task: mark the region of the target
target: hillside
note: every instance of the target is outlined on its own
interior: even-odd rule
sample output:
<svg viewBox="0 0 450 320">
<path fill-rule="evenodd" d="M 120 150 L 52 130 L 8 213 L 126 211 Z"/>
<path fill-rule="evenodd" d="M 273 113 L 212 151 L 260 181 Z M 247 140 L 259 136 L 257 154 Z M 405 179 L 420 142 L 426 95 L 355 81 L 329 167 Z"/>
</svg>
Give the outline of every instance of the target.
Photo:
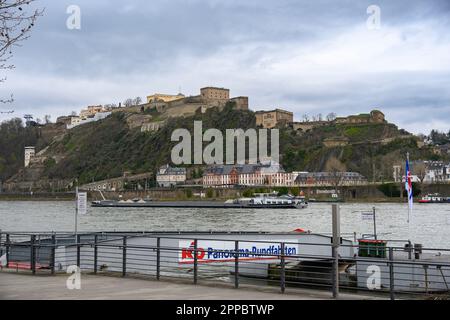
<svg viewBox="0 0 450 320">
<path fill-rule="evenodd" d="M 179 128 L 185 128 L 193 132 L 193 120 L 203 120 L 203 129 L 216 128 L 223 132 L 230 128 L 255 128 L 255 114 L 250 111 L 239 111 L 227 106 L 224 110 L 210 109 L 204 114 L 199 113 L 192 117 L 168 119 L 165 126 L 157 132 L 141 132 L 140 128 L 130 124 L 131 117 L 136 118 L 136 114 L 118 112 L 104 120 L 77 127 L 60 136 L 52 142 L 31 138 L 27 138 L 16 144 L 21 147 L 36 142 L 39 149 L 49 146 L 44 154 L 47 158 L 40 172 L 41 179 L 78 179 L 79 184 L 120 176 L 126 171 L 134 173 L 155 172 L 159 166 L 170 162 L 171 150 L 176 143 L 171 143 L 170 139 L 173 131 Z M 417 147 L 417 138 L 398 129 L 394 124 L 385 124 L 357 125 L 333 124 L 316 128 L 306 133 L 300 133 L 290 128 L 281 128 L 280 143 L 281 162 L 287 171 L 322 171 L 327 169 L 327 164 L 330 159 L 338 159 L 345 169 L 360 172 L 371 180 L 375 178 L 377 181 L 390 180 L 392 176 L 392 165 L 399 162 L 406 152 L 410 152 L 412 159 L 437 159 L 431 150 L 425 147 L 421 149 Z M 323 142 L 337 137 L 345 139 L 346 145 L 326 147 Z M 18 153 L 13 169 L 19 168 L 22 161 Z"/>
<path fill-rule="evenodd" d="M 33 126 L 25 127 L 23 122 L 20 118 L 16 118 L 9 121 L 2 122 L 0 125 L 0 181 L 5 181 L 10 178 L 22 168 L 24 163 L 24 148 L 27 146 L 36 146 L 37 150 L 42 150 L 52 142 L 55 136 L 62 133 L 65 130 L 59 125 L 55 124 L 51 124 L 44 126 Z"/>
<path fill-rule="evenodd" d="M 284 130 L 280 140 L 284 142 L 282 149 L 283 164 L 287 170 L 322 171 L 327 170 L 327 163 L 329 159 L 334 158 L 338 159 L 348 171 L 360 172 L 370 180 L 384 181 L 392 179 L 392 165 L 397 164 L 403 164 L 406 152 L 410 153 L 411 159 L 439 159 L 429 148 L 419 148 L 416 137 L 400 130 L 393 124 L 366 124 L 354 125 L 335 124 L 329 126 L 319 127 L 301 136 L 296 135 L 290 130 Z M 324 147 L 323 142 L 327 139 L 340 137 L 349 141 L 347 146 Z"/>
<path fill-rule="evenodd" d="M 123 172 L 128 171 L 135 173 L 154 171 L 160 166 L 170 162 L 171 150 L 176 143 L 171 143 L 171 136 L 174 129 L 183 128 L 193 132 L 193 120 L 202 120 L 204 128 L 217 128 L 223 131 L 228 128 L 241 128 L 245 129 L 255 127 L 255 121 L 253 113 L 246 111 L 236 111 L 226 107 L 221 113 L 211 109 L 206 113 L 187 118 L 171 118 L 162 129 L 156 132 L 142 133 L 139 127 L 130 129 L 127 119 L 135 115 L 116 113 L 103 121 L 82 126 L 69 131 L 61 141 L 51 145 L 47 153 L 51 156 L 64 156 L 63 160 L 58 163 L 46 168 L 44 174 L 52 179 L 71 177 L 78 177 L 80 183 L 95 181 L 113 177 L 121 176 Z"/>
</svg>

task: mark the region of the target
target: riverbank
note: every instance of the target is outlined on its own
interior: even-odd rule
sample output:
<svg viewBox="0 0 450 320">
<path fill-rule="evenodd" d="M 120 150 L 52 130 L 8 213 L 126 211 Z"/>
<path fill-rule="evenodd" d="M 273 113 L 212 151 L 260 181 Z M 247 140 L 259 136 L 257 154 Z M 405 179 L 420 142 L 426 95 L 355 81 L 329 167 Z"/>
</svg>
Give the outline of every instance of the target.
<svg viewBox="0 0 450 320">
<path fill-rule="evenodd" d="M 0 201 L 73 201 L 75 198 L 75 192 L 62 192 L 60 193 L 0 193 Z"/>
<path fill-rule="evenodd" d="M 41 202 L 56 201 L 66 202 L 75 201 L 75 196 L 74 192 L 69 194 L 54 194 L 50 195 L 44 194 L 35 194 L 31 195 L 21 194 L 0 194 L 0 201 L 8 202 L 21 201 L 37 201 Z M 316 199 L 309 202 L 313 203 L 391 203 L 406 203 L 406 199 L 396 198 L 383 198 L 375 197 L 371 198 L 367 197 L 366 198 L 348 199 L 341 201 L 336 201 L 325 199 Z M 198 198 L 194 199 L 186 197 L 159 197 L 151 199 L 158 201 L 173 202 L 184 202 L 189 201 L 196 202 L 203 201 L 223 203 L 231 198 L 216 198 L 204 199 Z M 142 199 L 149 198 L 149 195 L 143 194 L 136 194 L 134 191 L 129 193 L 125 192 L 119 194 L 123 197 L 119 198 L 124 200 L 135 199 Z M 95 201 L 102 200 L 101 196 L 90 193 L 88 196 L 88 201 Z M 119 199 L 118 194 L 114 193 L 112 194 L 108 193 L 104 193 L 106 199 Z"/>
<path fill-rule="evenodd" d="M 223 202 L 230 199 L 235 199 L 248 196 L 251 194 L 261 192 L 260 189 L 250 188 L 215 188 L 205 189 L 200 186 L 196 187 L 182 187 L 170 189 L 155 188 L 148 190 L 131 190 L 119 192 L 107 191 L 103 192 L 104 198 L 114 200 L 143 199 L 148 198 L 159 201 L 200 201 L 202 200 Z M 275 190 L 284 189 L 285 192 L 290 192 L 293 194 L 301 193 L 305 195 L 307 199 L 314 200 L 318 202 L 334 202 L 333 194 L 338 194 L 340 199 L 348 203 L 406 203 L 406 197 L 401 197 L 400 192 L 396 197 L 392 194 L 386 194 L 381 191 L 380 185 L 374 184 L 363 186 L 347 186 L 339 187 L 337 192 L 333 187 L 307 187 L 275 188 Z M 0 193 L 0 201 L 70 201 L 75 199 L 75 192 L 27 192 L 17 193 L 11 192 L 9 193 Z M 438 193 L 444 196 L 450 196 L 450 184 L 435 184 L 431 185 L 419 185 L 417 191 L 421 192 L 415 196 L 416 202 L 420 199 L 422 195 Z M 103 200 L 102 196 L 100 192 L 92 191 L 88 193 L 89 201 Z M 267 188 L 267 192 L 271 189 Z"/>
<path fill-rule="evenodd" d="M 121 199 L 125 200 L 134 199 L 141 199 L 150 198 L 156 201 L 174 202 L 187 201 L 203 201 L 224 203 L 227 200 L 237 198 L 235 197 L 226 198 L 228 197 L 210 198 L 189 198 L 185 196 L 173 197 L 152 197 L 150 193 L 122 192 L 124 193 L 109 193 L 104 193 L 105 198 L 118 200 Z M 62 202 L 75 201 L 75 193 L 63 194 L 0 194 L 0 201 L 10 202 L 19 201 L 38 201 L 42 202 L 51 201 L 60 201 Z M 321 198 L 310 201 L 312 203 L 390 203 L 406 203 L 406 199 L 398 198 L 367 197 L 363 198 L 346 199 L 342 201 L 335 201 L 324 198 Z M 90 193 L 88 193 L 88 201 L 95 201 L 102 200 L 102 196 Z M 414 200 L 419 201 L 420 197 Z"/>
</svg>

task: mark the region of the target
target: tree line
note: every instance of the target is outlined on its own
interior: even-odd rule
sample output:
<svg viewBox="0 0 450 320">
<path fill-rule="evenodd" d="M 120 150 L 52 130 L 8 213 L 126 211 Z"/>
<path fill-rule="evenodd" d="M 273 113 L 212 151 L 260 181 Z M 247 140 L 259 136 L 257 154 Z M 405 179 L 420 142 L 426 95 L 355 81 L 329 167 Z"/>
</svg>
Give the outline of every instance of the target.
<svg viewBox="0 0 450 320">
<path fill-rule="evenodd" d="M 335 120 L 336 120 L 337 116 L 336 113 L 332 112 L 331 112 L 324 117 L 322 113 L 317 114 L 315 115 L 303 114 L 302 117 L 303 122 L 317 122 L 326 121 L 331 122 Z"/>
</svg>

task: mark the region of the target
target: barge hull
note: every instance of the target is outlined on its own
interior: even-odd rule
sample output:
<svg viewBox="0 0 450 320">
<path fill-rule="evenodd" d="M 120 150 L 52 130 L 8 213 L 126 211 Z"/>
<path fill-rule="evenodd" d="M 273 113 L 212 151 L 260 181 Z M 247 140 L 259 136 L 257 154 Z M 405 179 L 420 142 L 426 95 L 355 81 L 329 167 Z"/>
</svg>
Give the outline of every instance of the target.
<svg viewBox="0 0 450 320">
<path fill-rule="evenodd" d="M 203 202 L 199 203 L 189 202 L 151 202 L 147 203 L 116 203 L 104 204 L 92 203 L 91 205 L 92 207 L 115 208 L 208 208 L 231 209 L 299 209 L 296 205 L 292 204 L 282 205 L 253 205 L 231 204 L 220 203 L 210 202 Z"/>
</svg>

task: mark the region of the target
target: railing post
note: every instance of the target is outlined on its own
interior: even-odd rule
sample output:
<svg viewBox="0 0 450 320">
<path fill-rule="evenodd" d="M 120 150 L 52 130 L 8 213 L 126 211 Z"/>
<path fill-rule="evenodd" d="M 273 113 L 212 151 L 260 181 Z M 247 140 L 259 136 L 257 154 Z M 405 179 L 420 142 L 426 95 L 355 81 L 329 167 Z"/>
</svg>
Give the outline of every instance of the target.
<svg viewBox="0 0 450 320">
<path fill-rule="evenodd" d="M 338 248 L 334 246 L 332 248 L 332 284 L 333 298 L 336 299 L 339 297 L 339 263 Z"/>
<path fill-rule="evenodd" d="M 437 271 L 438 269 L 443 279 L 443 281 L 446 287 L 447 291 L 449 291 L 450 290 L 444 274 L 442 270 L 442 266 L 437 266 Z"/>
<path fill-rule="evenodd" d="M 35 244 L 36 236 L 34 235 L 31 236 L 30 245 L 30 259 L 31 269 L 33 276 L 36 272 L 36 259 Z"/>
<path fill-rule="evenodd" d="M 389 272 L 390 292 L 390 298 L 391 300 L 395 300 L 395 290 L 394 271 L 394 250 L 391 246 L 389 249 Z"/>
<path fill-rule="evenodd" d="M 80 247 L 81 240 L 81 236 L 79 235 L 77 235 L 76 238 L 77 257 L 77 265 L 80 269 L 81 267 L 81 245 Z"/>
<path fill-rule="evenodd" d="M 0 257 L 3 256 L 2 240 L 3 239 L 2 234 L 3 236 L 1 229 L 0 230 Z"/>
<path fill-rule="evenodd" d="M 412 258 L 412 244 L 410 240 L 408 240 L 408 259 L 411 260 Z"/>
<path fill-rule="evenodd" d="M 239 287 L 239 241 L 235 241 L 235 271 L 234 269 L 235 275 L 235 289 L 238 289 Z"/>
<path fill-rule="evenodd" d="M 126 275 L 126 269 L 127 255 L 126 257 L 127 251 L 127 238 L 125 235 L 123 238 L 123 248 L 122 271 L 122 276 L 125 277 Z"/>
<path fill-rule="evenodd" d="M 281 293 L 283 294 L 285 293 L 286 283 L 285 278 L 286 280 L 285 273 L 285 243 L 281 243 L 281 254 L 280 273 L 280 279 Z"/>
<path fill-rule="evenodd" d="M 423 265 L 425 280 L 425 286 L 426 294 L 430 293 L 429 292 L 429 288 L 428 271 L 428 265 Z"/>
<path fill-rule="evenodd" d="M 6 268 L 10 267 L 9 266 L 10 250 L 10 234 L 6 234 L 6 241 L 5 245 L 6 255 L 6 263 L 7 261 Z"/>
<path fill-rule="evenodd" d="M 196 285 L 198 282 L 198 247 L 198 240 L 194 240 L 194 284 Z"/>
<path fill-rule="evenodd" d="M 339 248 L 341 243 L 340 222 L 340 208 L 336 203 L 332 207 L 332 228 L 333 232 L 332 247 L 332 271 L 331 269 L 332 277 L 332 284 L 333 298 L 336 299 L 339 297 Z"/>
<path fill-rule="evenodd" d="M 56 256 L 56 235 L 53 234 L 51 238 L 51 244 L 52 242 L 51 251 L 51 274 L 53 275 L 55 274 Z"/>
<path fill-rule="evenodd" d="M 157 240 L 157 250 L 156 273 L 156 277 L 158 281 L 160 280 L 160 276 L 161 258 L 161 238 L 158 237 Z"/>
<path fill-rule="evenodd" d="M 98 236 L 97 233 L 94 237 L 94 274 L 97 274 L 98 266 L 98 245 L 97 247 L 98 241 Z"/>
</svg>

